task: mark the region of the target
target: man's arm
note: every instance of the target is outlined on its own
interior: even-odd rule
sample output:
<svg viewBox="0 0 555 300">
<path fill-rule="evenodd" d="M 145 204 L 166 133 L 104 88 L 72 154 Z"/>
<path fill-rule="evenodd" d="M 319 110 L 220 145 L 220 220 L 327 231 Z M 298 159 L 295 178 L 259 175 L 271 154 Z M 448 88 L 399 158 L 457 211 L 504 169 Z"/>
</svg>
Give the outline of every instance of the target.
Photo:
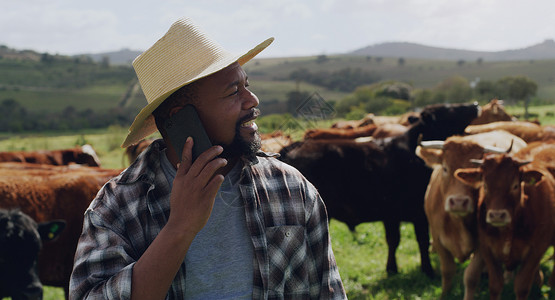
<svg viewBox="0 0 555 300">
<path fill-rule="evenodd" d="M 325 206 L 319 194 L 312 187 L 312 194 L 310 191 L 307 195 L 315 197 L 314 204 L 307 223 L 307 229 L 308 239 L 320 280 L 319 299 L 346 299 L 345 291 L 343 286 L 333 252 L 329 232 L 329 227 L 327 214 Z"/>
<path fill-rule="evenodd" d="M 223 158 L 213 159 L 223 151 L 219 146 L 212 147 L 201 155 L 195 162 L 191 165 L 192 140 L 188 140 L 184 147 L 182 162 L 178 168 L 170 197 L 170 215 L 167 223 L 139 259 L 127 240 L 124 233 L 117 233 L 110 221 L 118 217 L 100 215 L 93 210 L 86 212 L 83 233 L 80 239 L 76 255 L 71 287 L 71 299 L 164 299 L 174 278 L 182 263 L 191 243 L 196 235 L 205 225 L 210 215 L 216 194 L 223 180 L 223 175 L 215 175 L 216 171 L 227 163 Z M 115 197 L 115 187 L 102 190 L 100 197 Z M 111 212 L 115 215 L 120 212 Z"/>
<path fill-rule="evenodd" d="M 214 146 L 203 153 L 192 164 L 192 149 L 193 143 L 192 138 L 188 138 L 184 146 L 183 155 L 181 163 L 178 167 L 170 198 L 170 214 L 168 222 L 138 261 L 133 268 L 131 300 L 144 299 L 164 299 L 173 280 L 182 263 L 189 248 L 195 236 L 205 225 L 209 219 L 217 192 L 224 179 L 224 175 L 216 175 L 217 170 L 225 166 L 227 161 L 221 158 L 216 158 L 224 149 L 220 146 Z"/>
</svg>

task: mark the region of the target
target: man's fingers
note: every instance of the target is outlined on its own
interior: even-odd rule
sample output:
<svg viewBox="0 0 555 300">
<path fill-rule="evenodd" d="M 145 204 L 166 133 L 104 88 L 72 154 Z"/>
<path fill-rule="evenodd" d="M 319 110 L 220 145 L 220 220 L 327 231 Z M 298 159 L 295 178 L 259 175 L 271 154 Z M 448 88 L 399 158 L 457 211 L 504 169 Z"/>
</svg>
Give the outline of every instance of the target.
<svg viewBox="0 0 555 300">
<path fill-rule="evenodd" d="M 189 136 L 186 140 L 185 144 L 184 145 L 182 153 L 181 161 L 182 162 L 178 163 L 177 174 L 183 174 L 188 172 L 192 164 L 192 150 L 194 142 L 192 137 Z"/>
<path fill-rule="evenodd" d="M 195 177 L 199 175 L 201 171 L 205 168 L 206 165 L 223 152 L 223 148 L 222 147 L 218 145 L 219 146 L 213 146 L 199 155 L 195 161 L 191 166 L 189 172 Z"/>
<path fill-rule="evenodd" d="M 223 158 L 216 158 L 211 161 L 207 164 L 206 165 L 198 175 L 198 178 L 202 181 L 208 183 L 210 180 L 218 170 L 219 169 L 225 167 L 227 164 L 227 160 Z"/>
</svg>

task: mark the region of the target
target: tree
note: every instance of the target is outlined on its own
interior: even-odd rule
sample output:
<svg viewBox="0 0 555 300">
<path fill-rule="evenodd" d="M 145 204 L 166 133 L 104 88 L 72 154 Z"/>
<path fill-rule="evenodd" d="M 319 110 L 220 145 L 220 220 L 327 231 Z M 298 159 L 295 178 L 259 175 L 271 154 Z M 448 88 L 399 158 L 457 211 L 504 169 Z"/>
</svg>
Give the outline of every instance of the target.
<svg viewBox="0 0 555 300">
<path fill-rule="evenodd" d="M 488 80 L 480 80 L 476 85 L 475 90 L 474 88 L 475 96 L 478 98 L 482 100 L 488 100 L 488 101 L 494 98 L 498 97 L 497 91 L 496 90 L 496 86 L 495 82 Z"/>
<path fill-rule="evenodd" d="M 525 76 L 514 76 L 516 77 L 506 76 L 508 77 L 501 78 L 498 82 L 498 88 L 502 89 L 501 92 L 505 92 L 508 99 L 515 101 L 524 101 L 525 119 L 528 119 L 528 106 L 530 101 L 530 97 L 535 95 L 538 87 L 537 83 Z"/>
<path fill-rule="evenodd" d="M 537 83 L 525 76 L 507 76 L 498 80 L 496 89 L 500 95 L 505 98 L 516 102 L 517 101 L 524 100 L 531 96 L 534 96 L 536 93 L 538 88 Z"/>
<path fill-rule="evenodd" d="M 446 79 L 439 84 L 435 89 L 436 94 L 437 94 L 441 94 L 445 101 L 452 103 L 459 103 L 466 102 L 472 99 L 472 89 L 467 79 L 461 76 L 455 76 Z M 436 99 L 439 100 L 436 95 Z"/>
<path fill-rule="evenodd" d="M 318 55 L 316 59 L 316 62 L 319 64 L 327 62 L 329 60 L 327 56 L 325 55 Z"/>
</svg>

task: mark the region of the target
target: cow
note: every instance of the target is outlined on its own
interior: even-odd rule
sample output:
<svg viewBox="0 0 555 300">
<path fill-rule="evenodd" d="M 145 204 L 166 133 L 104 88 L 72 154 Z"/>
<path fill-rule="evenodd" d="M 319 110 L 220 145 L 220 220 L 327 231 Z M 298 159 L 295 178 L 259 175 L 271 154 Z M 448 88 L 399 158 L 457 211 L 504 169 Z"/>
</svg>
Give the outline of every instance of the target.
<svg viewBox="0 0 555 300">
<path fill-rule="evenodd" d="M 517 299 L 527 299 L 534 282 L 541 286 L 544 278 L 538 265 L 549 246 L 555 245 L 555 178 L 545 166 L 545 158 L 549 165 L 555 154 L 555 145 L 551 145 L 524 156 L 529 160 L 522 160 L 520 152 L 513 155 L 506 154 L 486 155 L 484 159 L 475 161 L 481 167 L 458 170 L 455 175 L 460 181 L 474 188 L 479 188 L 479 199 L 477 213 L 479 244 L 479 250 L 488 270 L 490 299 L 499 299 L 504 284 L 503 267 L 509 271 L 515 271 L 514 284 L 514 291 Z M 548 285 L 555 286 L 555 280 L 552 275 Z M 528 151 L 525 147 L 522 151 Z"/>
<path fill-rule="evenodd" d="M 354 139 L 359 137 L 363 137 L 372 136 L 377 127 L 375 124 L 370 124 L 363 126 L 349 129 L 335 128 L 325 128 L 309 129 L 305 131 L 303 139 L 307 140 L 310 139 Z"/>
<path fill-rule="evenodd" d="M 503 106 L 503 100 L 493 99 L 487 104 L 482 107 L 482 112 L 481 116 L 472 121 L 470 125 L 474 125 L 485 124 L 500 121 L 516 121 L 516 118 L 507 113 Z"/>
<path fill-rule="evenodd" d="M 24 151 L 20 151 L 0 152 L 0 162 L 23 162 L 40 164 L 61 165 L 67 165 L 72 163 L 98 167 L 101 165 L 99 158 L 91 145 L 86 144 L 82 146 L 68 149 L 52 150 Z"/>
<path fill-rule="evenodd" d="M 555 139 L 555 130 L 549 126 L 542 126 L 535 123 L 524 121 L 499 121 L 486 124 L 476 125 L 469 125 L 465 130 L 465 134 L 473 134 L 497 130 L 505 130 L 521 138 L 528 143 L 536 141 L 547 141 Z"/>
<path fill-rule="evenodd" d="M 278 153 L 283 147 L 288 145 L 292 143 L 293 141 L 290 135 L 284 133 L 278 130 L 272 133 L 260 133 L 261 141 L 261 150 L 267 152 Z"/>
<path fill-rule="evenodd" d="M 415 123 L 403 134 L 396 137 L 359 142 L 352 140 L 307 140 L 294 143 L 280 151 L 280 159 L 298 169 L 319 191 L 327 207 L 328 216 L 346 223 L 352 231 L 356 225 L 364 222 L 383 221 L 389 250 L 386 269 L 390 273 L 398 273 L 395 253 L 400 241 L 400 221 L 413 222 L 421 257 L 421 270 L 432 278 L 433 273 L 428 254 L 429 241 L 428 224 L 423 207 L 424 196 L 431 171 L 414 153 L 420 136 L 423 140 L 444 139 L 455 134 L 462 134 L 465 127 L 480 113 L 480 107 L 476 104 L 458 104 L 456 105 L 435 105 L 426 107 L 420 114 L 419 120 Z"/>
<path fill-rule="evenodd" d="M 385 124 L 378 126 L 374 132 L 373 131 L 372 137 L 377 139 L 391 137 L 400 135 L 404 133 L 408 130 L 408 126 L 400 124 L 391 123 L 389 124 Z"/>
<path fill-rule="evenodd" d="M 0 208 L 0 299 L 6 297 L 10 297 L 15 300 L 20 299 L 42 299 L 43 290 L 41 282 L 38 275 L 37 266 L 37 258 L 43 242 L 52 241 L 61 233 L 65 226 L 64 220 L 55 220 L 38 224 L 29 216 L 17 209 L 12 209 L 8 210 Z"/>
<path fill-rule="evenodd" d="M 117 176 L 122 170 L 115 170 L 84 166 L 77 168 L 66 166 L 54 166 L 19 163 L 0 163 L 0 208 L 19 208 L 25 213 L 38 222 L 59 219 L 65 220 L 67 225 L 64 231 L 57 240 L 45 245 L 38 258 L 39 276 L 43 284 L 52 286 L 63 287 L 68 296 L 69 280 L 72 271 L 73 259 L 82 227 L 84 212 L 103 184 L 113 177 Z"/>
<path fill-rule="evenodd" d="M 124 154 L 127 158 L 129 164 L 132 164 L 141 153 L 149 146 L 150 146 L 155 139 L 143 139 L 137 143 L 129 146 L 125 148 Z"/>
<path fill-rule="evenodd" d="M 479 253 L 474 253 L 477 247 L 477 239 L 476 210 L 478 198 L 477 190 L 465 185 L 454 177 L 454 172 L 459 169 L 473 167 L 471 159 L 481 159 L 485 153 L 503 153 L 507 151 L 514 153 L 527 146 L 523 140 L 505 131 L 494 131 L 468 136 L 453 136 L 444 141 L 434 141 L 424 142 L 417 148 L 416 153 L 433 171 L 425 195 L 424 208 L 429 224 L 432 237 L 432 246 L 438 252 L 442 282 L 442 297 L 446 297 L 452 286 L 452 281 L 456 271 L 455 259 L 462 263 L 474 254 L 469 266 L 465 271 L 464 279 L 465 285 L 465 299 L 472 299 L 480 276 L 482 263 Z"/>
</svg>

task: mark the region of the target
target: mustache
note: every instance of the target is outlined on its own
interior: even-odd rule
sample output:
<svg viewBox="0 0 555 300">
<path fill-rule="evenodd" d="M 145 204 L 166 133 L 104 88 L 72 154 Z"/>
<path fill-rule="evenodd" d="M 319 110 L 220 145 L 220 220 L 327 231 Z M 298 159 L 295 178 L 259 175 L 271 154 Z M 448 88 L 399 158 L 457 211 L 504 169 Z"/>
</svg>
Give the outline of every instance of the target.
<svg viewBox="0 0 555 300">
<path fill-rule="evenodd" d="M 253 108 L 250 113 L 241 118 L 237 123 L 237 127 L 238 126 L 243 123 L 247 121 L 255 118 L 259 116 L 260 114 L 260 109 L 256 108 Z"/>
</svg>

